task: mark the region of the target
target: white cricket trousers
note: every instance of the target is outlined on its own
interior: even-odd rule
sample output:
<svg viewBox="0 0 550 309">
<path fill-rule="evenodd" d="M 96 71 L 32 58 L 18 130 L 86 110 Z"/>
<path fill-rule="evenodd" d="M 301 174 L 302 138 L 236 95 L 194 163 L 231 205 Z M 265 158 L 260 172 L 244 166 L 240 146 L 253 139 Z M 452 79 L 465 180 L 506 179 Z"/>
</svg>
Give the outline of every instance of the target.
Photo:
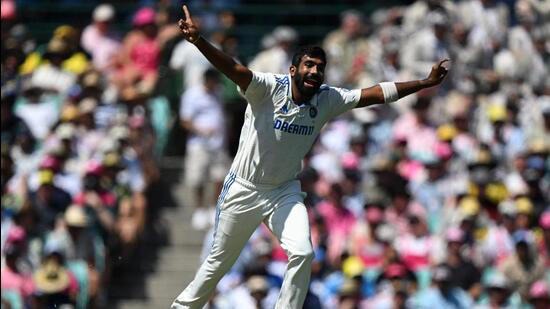
<svg viewBox="0 0 550 309">
<path fill-rule="evenodd" d="M 303 202 L 304 194 L 301 190 L 299 181 L 293 180 L 277 187 L 261 186 L 250 183 L 231 173 L 226 177 L 218 202 L 213 244 L 209 254 L 197 272 L 193 281 L 177 297 L 172 304 L 171 309 L 181 309 L 185 308 L 200 309 L 207 303 L 219 281 L 233 265 L 245 245 L 256 228 L 263 222 L 279 240 L 288 257 L 288 264 L 276 306 L 277 309 L 295 309 L 302 308 L 308 289 L 313 255 L 307 211 Z"/>
</svg>

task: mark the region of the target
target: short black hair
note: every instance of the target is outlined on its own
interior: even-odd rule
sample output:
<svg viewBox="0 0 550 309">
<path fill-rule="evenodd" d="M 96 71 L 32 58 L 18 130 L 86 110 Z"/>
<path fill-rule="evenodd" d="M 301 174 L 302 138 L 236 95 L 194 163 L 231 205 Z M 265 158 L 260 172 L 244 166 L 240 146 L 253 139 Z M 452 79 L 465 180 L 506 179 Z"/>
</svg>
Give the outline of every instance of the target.
<svg viewBox="0 0 550 309">
<path fill-rule="evenodd" d="M 208 69 L 204 72 L 203 77 L 205 81 L 209 80 L 218 81 L 220 80 L 220 76 L 219 72 L 214 69 L 210 68 L 211 69 Z"/>
<path fill-rule="evenodd" d="M 292 61 L 292 65 L 297 67 L 300 63 L 301 59 L 306 55 L 313 58 L 317 58 L 321 59 L 326 65 L 326 54 L 324 50 L 320 47 L 318 46 L 304 46 L 299 49 L 293 56 Z"/>
</svg>

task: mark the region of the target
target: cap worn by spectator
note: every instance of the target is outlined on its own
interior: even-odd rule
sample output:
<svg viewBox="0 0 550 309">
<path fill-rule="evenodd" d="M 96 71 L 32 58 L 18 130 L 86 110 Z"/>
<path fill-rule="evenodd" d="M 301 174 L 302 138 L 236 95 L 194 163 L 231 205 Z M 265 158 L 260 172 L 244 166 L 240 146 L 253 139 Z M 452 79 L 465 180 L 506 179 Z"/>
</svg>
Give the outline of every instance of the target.
<svg viewBox="0 0 550 309">
<path fill-rule="evenodd" d="M 53 183 L 54 174 L 53 171 L 49 170 L 42 170 L 38 172 L 38 182 L 40 186 L 45 185 L 52 185 Z"/>
<path fill-rule="evenodd" d="M 395 240 L 397 236 L 397 232 L 395 228 L 392 225 L 385 223 L 376 227 L 375 234 L 378 239 L 382 242 L 384 242 L 390 244 Z"/>
<path fill-rule="evenodd" d="M 79 104 L 79 112 L 81 115 L 91 113 L 94 111 L 97 106 L 97 100 L 96 100 L 92 98 L 84 98 Z"/>
<path fill-rule="evenodd" d="M 432 274 L 432 277 L 433 281 L 438 282 L 448 282 L 451 278 L 451 273 L 448 267 L 443 265 L 440 265 L 435 268 Z"/>
<path fill-rule="evenodd" d="M 108 4 L 101 4 L 94 9 L 92 16 L 94 22 L 106 22 L 110 21 L 114 18 L 115 12 L 114 8 L 112 5 Z"/>
<path fill-rule="evenodd" d="M 490 121 L 494 123 L 497 122 L 502 122 L 506 120 L 506 107 L 500 104 L 492 104 L 488 107 L 487 114 L 487 115 Z"/>
<path fill-rule="evenodd" d="M 58 159 L 53 156 L 49 155 L 45 157 L 44 157 L 39 166 L 40 169 L 54 171 L 54 170 L 58 170 L 60 166 L 60 163 Z"/>
<path fill-rule="evenodd" d="M 362 274 L 365 268 L 361 258 L 360 258 L 356 256 L 351 256 L 349 257 L 343 261 L 342 266 L 342 271 L 346 276 L 350 278 Z"/>
<path fill-rule="evenodd" d="M 36 272 L 33 277 L 36 285 L 37 290 L 45 294 L 52 294 L 59 293 L 66 290 L 70 286 L 70 281 L 69 274 L 65 268 L 59 264 L 55 259 L 49 259 L 44 262 Z"/>
<path fill-rule="evenodd" d="M 146 7 L 139 9 L 134 16 L 132 22 L 133 26 L 138 27 L 144 26 L 146 25 L 153 24 L 155 21 L 155 12 L 152 8 Z"/>
<path fill-rule="evenodd" d="M 259 293 L 257 292 L 263 293 L 261 292 L 265 293 L 269 290 L 269 285 L 267 281 L 264 276 L 254 275 L 256 276 L 252 276 L 247 280 L 246 285 L 250 292 L 253 293 Z"/>
<path fill-rule="evenodd" d="M 75 136 L 76 132 L 76 128 L 72 124 L 68 123 L 64 123 L 60 125 L 59 125 L 55 131 L 56 136 L 60 139 L 62 140 L 67 139 L 71 139 Z"/>
<path fill-rule="evenodd" d="M 498 207 L 499 213 L 505 216 L 511 217 L 515 217 L 517 213 L 517 209 L 516 206 L 513 201 L 509 200 L 506 200 L 499 203 Z"/>
<path fill-rule="evenodd" d="M 78 32 L 74 27 L 67 25 L 63 25 L 58 27 L 54 30 L 53 38 L 56 39 L 60 39 L 66 42 L 71 42 L 75 41 L 78 37 Z"/>
<path fill-rule="evenodd" d="M 453 242 L 462 243 L 464 240 L 464 233 L 460 228 L 456 227 L 450 227 L 446 232 L 446 239 L 448 243 Z"/>
<path fill-rule="evenodd" d="M 452 141 L 457 135 L 458 131 L 454 125 L 450 124 L 444 124 L 440 126 L 439 126 L 436 132 L 437 132 L 437 136 L 439 140 L 446 142 Z"/>
<path fill-rule="evenodd" d="M 293 28 L 286 26 L 280 26 L 276 28 L 275 28 L 273 32 L 273 36 L 277 42 L 293 42 L 297 40 L 298 36 L 296 32 Z"/>
<path fill-rule="evenodd" d="M 123 140 L 129 137 L 129 131 L 127 127 L 123 126 L 115 126 L 110 130 L 110 134 L 109 135 L 117 140 Z"/>
<path fill-rule="evenodd" d="M 56 55 L 62 55 L 66 54 L 69 50 L 69 47 L 67 43 L 63 40 L 59 38 L 54 38 L 48 43 L 47 47 L 46 52 L 44 55 L 45 58 Z"/>
<path fill-rule="evenodd" d="M 61 113 L 60 118 L 62 122 L 69 122 L 73 121 L 77 119 L 79 115 L 79 110 L 75 105 L 71 104 L 66 104 L 62 109 Z"/>
<path fill-rule="evenodd" d="M 74 204 L 70 206 L 69 206 L 65 212 L 64 217 L 66 224 L 71 227 L 78 227 L 83 228 L 87 226 L 88 226 L 88 221 L 87 216 L 83 207 Z"/>
<path fill-rule="evenodd" d="M 529 297 L 531 300 L 540 299 L 549 300 L 550 298 L 550 289 L 548 288 L 548 284 L 543 280 L 539 280 L 532 284 L 529 291 Z"/>
<path fill-rule="evenodd" d="M 510 287 L 506 278 L 502 273 L 498 271 L 494 271 L 494 272 L 488 274 L 485 278 L 484 282 L 484 286 L 488 289 L 499 289 L 506 290 Z"/>
<path fill-rule="evenodd" d="M 103 165 L 108 168 L 117 168 L 121 167 L 121 159 L 119 154 L 112 152 L 106 154 L 103 159 Z"/>
<path fill-rule="evenodd" d="M 515 206 L 517 210 L 517 213 L 520 214 L 531 215 L 533 212 L 533 205 L 530 199 L 526 197 L 521 197 L 515 200 Z"/>
<path fill-rule="evenodd" d="M 458 204 L 458 208 L 461 214 L 465 217 L 471 217 L 475 216 L 479 213 L 480 209 L 480 204 L 477 198 L 470 196 L 465 196 L 460 200 Z"/>
<path fill-rule="evenodd" d="M 102 164 L 94 160 L 87 162 L 85 169 L 85 173 L 88 175 L 100 175 L 103 171 Z"/>
<path fill-rule="evenodd" d="M 356 295 L 358 291 L 358 287 L 357 282 L 351 279 L 345 279 L 345 280 L 339 290 L 339 296 L 343 297 Z"/>
</svg>

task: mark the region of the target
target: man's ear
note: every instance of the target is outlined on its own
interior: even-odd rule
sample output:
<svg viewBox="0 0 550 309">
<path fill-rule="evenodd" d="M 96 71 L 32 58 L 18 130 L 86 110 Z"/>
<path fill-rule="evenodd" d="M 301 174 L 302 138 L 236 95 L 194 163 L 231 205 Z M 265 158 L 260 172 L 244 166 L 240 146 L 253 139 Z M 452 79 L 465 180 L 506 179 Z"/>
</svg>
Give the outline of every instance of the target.
<svg viewBox="0 0 550 309">
<path fill-rule="evenodd" d="M 291 65 L 289 69 L 289 70 L 291 77 L 294 77 L 296 72 L 296 68 L 297 69 L 294 65 Z"/>
</svg>

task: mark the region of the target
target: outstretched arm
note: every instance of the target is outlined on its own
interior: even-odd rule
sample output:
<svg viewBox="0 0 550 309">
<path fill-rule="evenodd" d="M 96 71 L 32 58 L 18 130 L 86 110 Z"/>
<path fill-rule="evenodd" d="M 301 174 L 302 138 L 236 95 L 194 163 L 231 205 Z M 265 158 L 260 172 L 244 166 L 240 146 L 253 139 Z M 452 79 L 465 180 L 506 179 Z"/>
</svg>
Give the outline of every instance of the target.
<svg viewBox="0 0 550 309">
<path fill-rule="evenodd" d="M 215 47 L 201 36 L 197 27 L 193 22 L 187 6 L 183 5 L 183 10 L 185 15 L 185 19 L 180 19 L 178 23 L 180 29 L 183 34 L 185 39 L 195 45 L 214 67 L 224 74 L 242 89 L 242 91 L 246 91 L 252 79 L 252 72 L 246 67 L 238 63 L 232 58 L 220 50 Z"/>
<path fill-rule="evenodd" d="M 367 88 L 361 89 L 361 97 L 359 102 L 356 107 L 356 108 L 395 101 L 410 94 L 417 92 L 423 89 L 435 86 L 442 82 L 448 71 L 449 70 L 442 65 L 449 59 L 444 59 L 433 66 L 429 75 L 426 79 L 406 82 L 387 83 L 383 83 Z"/>
</svg>

